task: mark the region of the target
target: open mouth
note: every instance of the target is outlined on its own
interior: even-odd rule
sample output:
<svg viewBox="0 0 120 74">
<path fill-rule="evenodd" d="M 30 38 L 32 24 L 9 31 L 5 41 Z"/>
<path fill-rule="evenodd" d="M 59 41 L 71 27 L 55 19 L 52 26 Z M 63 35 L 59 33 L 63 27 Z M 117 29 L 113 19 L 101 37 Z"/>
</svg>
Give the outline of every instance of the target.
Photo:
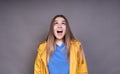
<svg viewBox="0 0 120 74">
<path fill-rule="evenodd" d="M 57 31 L 57 33 L 63 33 L 63 31 Z"/>
<path fill-rule="evenodd" d="M 64 33 L 64 31 L 62 30 L 57 30 L 55 34 L 56 34 L 56 37 L 60 38 L 58 37 L 63 37 Z"/>
</svg>

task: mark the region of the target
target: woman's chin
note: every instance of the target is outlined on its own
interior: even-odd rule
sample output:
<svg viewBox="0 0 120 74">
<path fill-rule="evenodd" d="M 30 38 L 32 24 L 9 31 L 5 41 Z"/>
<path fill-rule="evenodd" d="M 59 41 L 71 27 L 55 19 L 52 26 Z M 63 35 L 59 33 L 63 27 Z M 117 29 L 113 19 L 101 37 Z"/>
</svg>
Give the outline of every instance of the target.
<svg viewBox="0 0 120 74">
<path fill-rule="evenodd" d="M 63 39 L 63 36 L 57 36 L 55 37 L 59 40 Z"/>
</svg>

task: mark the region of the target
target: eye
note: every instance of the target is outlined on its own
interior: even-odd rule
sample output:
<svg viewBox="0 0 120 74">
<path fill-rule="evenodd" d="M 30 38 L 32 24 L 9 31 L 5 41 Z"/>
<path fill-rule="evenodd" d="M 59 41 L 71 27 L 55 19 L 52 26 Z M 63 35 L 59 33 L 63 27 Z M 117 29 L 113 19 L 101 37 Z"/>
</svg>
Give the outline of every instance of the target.
<svg viewBox="0 0 120 74">
<path fill-rule="evenodd" d="M 56 21 L 54 24 L 58 24 Z"/>
<path fill-rule="evenodd" d="M 62 24 L 67 24 L 64 22 L 62 22 Z"/>
</svg>

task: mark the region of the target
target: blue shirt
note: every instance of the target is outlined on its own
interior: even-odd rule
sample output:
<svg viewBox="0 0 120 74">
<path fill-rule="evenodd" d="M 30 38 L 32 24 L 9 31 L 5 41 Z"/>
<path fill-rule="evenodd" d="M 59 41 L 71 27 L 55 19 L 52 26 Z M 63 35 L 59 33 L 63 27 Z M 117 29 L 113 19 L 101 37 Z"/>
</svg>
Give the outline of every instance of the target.
<svg viewBox="0 0 120 74">
<path fill-rule="evenodd" d="M 56 44 L 56 49 L 51 56 L 51 57 L 48 64 L 48 69 L 50 74 L 69 74 L 69 61 L 67 59 L 67 53 L 68 53 L 66 48 L 63 42 L 61 46 L 60 46 Z"/>
</svg>

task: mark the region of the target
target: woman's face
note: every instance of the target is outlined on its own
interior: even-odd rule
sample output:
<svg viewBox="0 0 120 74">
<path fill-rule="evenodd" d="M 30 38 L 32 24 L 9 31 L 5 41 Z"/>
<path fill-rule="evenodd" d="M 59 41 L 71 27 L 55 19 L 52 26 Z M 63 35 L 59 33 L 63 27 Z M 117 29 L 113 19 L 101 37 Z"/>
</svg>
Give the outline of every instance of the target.
<svg viewBox="0 0 120 74">
<path fill-rule="evenodd" d="M 54 22 L 54 27 L 53 28 L 55 37 L 58 39 L 62 39 L 64 36 L 66 32 L 66 24 L 65 19 L 61 17 L 57 17 Z"/>
</svg>

